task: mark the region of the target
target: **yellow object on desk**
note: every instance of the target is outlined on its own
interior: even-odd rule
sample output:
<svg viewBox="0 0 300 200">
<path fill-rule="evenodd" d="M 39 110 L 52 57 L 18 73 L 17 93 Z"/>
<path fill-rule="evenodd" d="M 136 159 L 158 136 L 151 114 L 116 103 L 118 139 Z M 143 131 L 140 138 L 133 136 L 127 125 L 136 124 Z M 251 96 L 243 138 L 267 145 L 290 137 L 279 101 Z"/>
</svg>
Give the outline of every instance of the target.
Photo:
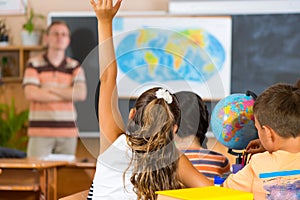
<svg viewBox="0 0 300 200">
<path fill-rule="evenodd" d="M 157 200 L 242 200 L 253 200 L 253 197 L 254 198 L 252 193 L 235 190 L 227 188 L 213 186 L 209 186 L 209 187 L 196 188 L 192 188 L 173 190 L 157 191 L 158 196 Z"/>
</svg>

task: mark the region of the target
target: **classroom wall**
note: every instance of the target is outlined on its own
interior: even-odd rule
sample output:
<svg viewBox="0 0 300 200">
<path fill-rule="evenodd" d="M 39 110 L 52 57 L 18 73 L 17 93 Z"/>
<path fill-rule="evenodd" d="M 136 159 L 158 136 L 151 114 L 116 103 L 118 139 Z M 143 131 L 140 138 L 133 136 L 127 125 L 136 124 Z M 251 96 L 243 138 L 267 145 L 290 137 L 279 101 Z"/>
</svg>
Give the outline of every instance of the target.
<svg viewBox="0 0 300 200">
<path fill-rule="evenodd" d="M 92 11 L 91 7 L 88 0 L 74 0 L 70 1 L 52 0 L 40 1 L 42 0 L 27 0 L 28 6 L 33 8 L 35 12 L 47 16 L 49 12 L 70 11 Z M 26 109 L 29 105 L 25 98 L 22 87 L 21 82 L 15 82 L 13 83 L 6 83 L 2 86 L 0 86 L 0 103 L 6 102 L 4 103 L 10 102 L 11 97 L 14 97 L 16 105 L 19 111 Z M 167 11 L 168 7 L 168 0 L 123 0 L 121 11 L 141 11 L 158 10 Z M 22 28 L 22 26 L 25 21 L 25 15 L 18 15 L 14 16 L 10 15 L 6 16 L 1 16 L 0 14 L 0 19 L 5 19 L 9 30 L 10 44 L 13 45 L 21 45 L 21 37 L 20 33 Z M 44 29 L 47 25 L 47 19 L 43 20 L 37 20 L 37 26 Z"/>
<path fill-rule="evenodd" d="M 48 0 L 44 1 L 40 0 L 27 0 L 29 4 L 28 5 L 33 8 L 36 13 L 40 13 L 47 16 L 49 12 L 62 11 L 92 11 L 91 7 L 88 0 L 74 0 L 70 1 L 52 0 Z M 167 11 L 168 7 L 168 0 L 124 0 L 121 7 L 121 11 L 141 11 L 158 10 L 162 10 Z M 12 39 L 12 44 L 21 44 L 20 32 L 25 19 L 24 15 L 22 16 L 0 16 L 0 18 L 5 18 L 7 22 L 8 26 L 10 30 L 10 36 Z M 42 21 L 39 20 L 38 25 L 45 28 L 46 26 L 46 20 Z"/>
<path fill-rule="evenodd" d="M 35 12 L 47 16 L 49 12 L 70 11 L 92 11 L 91 7 L 88 0 L 74 0 L 70 1 L 52 0 L 40 1 L 42 0 L 27 0 L 29 7 L 33 8 Z M 0 87 L 0 103 L 6 103 L 10 102 L 11 97 L 14 97 L 16 105 L 19 111 L 26 109 L 29 105 L 25 98 L 21 82 L 16 82 L 12 83 L 6 83 Z M 167 11 L 168 7 L 168 0 L 124 0 L 121 7 L 121 11 L 139 11 L 160 10 Z M 14 16 L 10 15 L 6 16 L 1 16 L 0 14 L 0 19 L 5 19 L 9 30 L 10 44 L 13 45 L 21 45 L 21 37 L 20 33 L 22 28 L 22 26 L 25 21 L 25 15 L 18 15 Z M 36 22 L 38 27 L 42 28 L 46 28 L 47 24 L 47 20 L 46 19 L 42 20 L 37 20 Z"/>
</svg>

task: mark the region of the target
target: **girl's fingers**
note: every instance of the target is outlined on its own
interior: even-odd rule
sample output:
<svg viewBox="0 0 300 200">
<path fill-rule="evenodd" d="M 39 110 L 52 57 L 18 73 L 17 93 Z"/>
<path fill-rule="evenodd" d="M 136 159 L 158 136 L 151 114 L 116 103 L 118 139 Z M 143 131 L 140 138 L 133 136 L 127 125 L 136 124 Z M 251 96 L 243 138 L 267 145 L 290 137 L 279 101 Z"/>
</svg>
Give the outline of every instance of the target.
<svg viewBox="0 0 300 200">
<path fill-rule="evenodd" d="M 113 0 L 90 0 L 90 4 L 91 4 L 95 12 L 97 17 L 103 19 L 113 18 L 118 11 L 121 5 L 122 0 L 117 0 L 117 1 L 114 6 L 113 4 Z M 95 2 L 96 1 L 98 2 Z"/>
<path fill-rule="evenodd" d="M 90 0 L 90 4 L 94 7 L 99 6 L 105 5 L 104 6 L 107 4 L 107 0 Z"/>
<path fill-rule="evenodd" d="M 95 0 L 98 1 L 99 6 L 100 5 L 103 5 L 104 2 L 105 4 L 104 0 Z"/>
<path fill-rule="evenodd" d="M 96 4 L 94 0 L 90 0 L 90 4 L 94 7 L 96 6 Z"/>
<path fill-rule="evenodd" d="M 105 0 L 105 4 L 103 4 L 107 6 L 107 8 L 112 8 L 113 4 L 112 0 Z"/>
<path fill-rule="evenodd" d="M 121 5 L 122 0 L 118 0 L 115 5 L 113 9 L 114 9 L 114 13 L 116 13 L 119 9 Z"/>
</svg>

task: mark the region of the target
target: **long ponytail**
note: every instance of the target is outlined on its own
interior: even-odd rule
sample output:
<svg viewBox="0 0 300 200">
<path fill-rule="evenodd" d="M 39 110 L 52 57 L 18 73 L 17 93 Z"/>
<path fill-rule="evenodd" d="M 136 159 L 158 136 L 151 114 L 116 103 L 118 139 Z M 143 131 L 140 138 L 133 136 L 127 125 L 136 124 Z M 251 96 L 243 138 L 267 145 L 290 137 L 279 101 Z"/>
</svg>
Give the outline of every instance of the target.
<svg viewBox="0 0 300 200">
<path fill-rule="evenodd" d="M 152 200 L 156 199 L 155 191 L 182 188 L 182 185 L 178 179 L 177 172 L 179 157 L 179 153 L 174 144 L 173 137 L 174 129 L 180 119 L 180 112 L 177 100 L 169 104 L 163 99 L 156 98 L 153 94 L 158 88 L 146 92 L 146 95 L 136 101 L 136 113 L 133 119 L 129 120 L 127 135 L 127 144 L 131 147 L 133 155 L 131 165 L 133 172 L 131 179 L 135 192 L 139 199 L 146 199 Z M 174 95 L 173 98 L 177 98 Z"/>
</svg>

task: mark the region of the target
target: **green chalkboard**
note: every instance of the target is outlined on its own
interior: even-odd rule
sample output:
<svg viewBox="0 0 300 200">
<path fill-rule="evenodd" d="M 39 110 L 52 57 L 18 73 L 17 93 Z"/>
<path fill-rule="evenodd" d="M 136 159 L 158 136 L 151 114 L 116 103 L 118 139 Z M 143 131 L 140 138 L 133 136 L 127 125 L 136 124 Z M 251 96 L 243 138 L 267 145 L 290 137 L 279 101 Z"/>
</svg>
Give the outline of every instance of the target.
<svg viewBox="0 0 300 200">
<path fill-rule="evenodd" d="M 232 49 L 232 64 L 231 87 L 231 93 L 243 92 L 250 89 L 258 94 L 272 84 L 280 82 L 294 83 L 300 76 L 300 14 L 275 14 L 271 15 L 239 15 L 233 16 Z"/>
</svg>

